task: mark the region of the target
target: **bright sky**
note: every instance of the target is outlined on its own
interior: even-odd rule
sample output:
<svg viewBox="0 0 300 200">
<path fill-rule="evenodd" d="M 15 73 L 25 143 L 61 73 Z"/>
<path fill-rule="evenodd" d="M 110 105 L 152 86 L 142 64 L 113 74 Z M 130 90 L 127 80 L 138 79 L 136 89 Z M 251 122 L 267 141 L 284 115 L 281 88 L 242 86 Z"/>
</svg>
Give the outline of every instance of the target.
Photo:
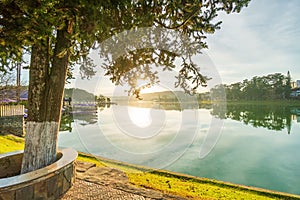
<svg viewBox="0 0 300 200">
<path fill-rule="evenodd" d="M 252 0 L 247 8 L 244 8 L 241 13 L 228 15 L 223 12 L 218 18 L 223 21 L 220 30 L 217 30 L 215 34 L 209 36 L 207 41 L 209 49 L 204 51 L 206 56 L 205 60 L 210 59 L 210 64 L 208 68 L 201 68 L 203 72 L 214 73 L 218 73 L 223 83 L 229 84 L 247 79 L 251 79 L 254 76 L 260 76 L 278 72 L 285 74 L 289 70 L 294 81 L 300 78 L 300 0 Z M 103 78 L 103 72 L 99 71 L 97 76 L 88 83 L 77 79 L 66 87 L 76 87 L 85 89 L 96 94 L 112 95 L 112 91 L 118 90 L 107 78 Z M 166 83 L 163 88 L 171 85 Z M 199 59 L 200 64 L 204 59 Z M 217 68 L 212 70 L 211 66 Z"/>
<path fill-rule="evenodd" d="M 224 14 L 220 15 L 220 19 L 223 21 L 221 30 L 210 36 L 208 40 L 209 49 L 206 51 L 214 63 L 222 79 L 223 83 L 231 83 L 251 78 L 256 75 L 264 75 L 277 72 L 286 74 L 289 69 L 293 79 L 300 79 L 300 0 L 252 0 L 247 8 L 243 9 L 241 13 L 228 15 Z"/>
</svg>

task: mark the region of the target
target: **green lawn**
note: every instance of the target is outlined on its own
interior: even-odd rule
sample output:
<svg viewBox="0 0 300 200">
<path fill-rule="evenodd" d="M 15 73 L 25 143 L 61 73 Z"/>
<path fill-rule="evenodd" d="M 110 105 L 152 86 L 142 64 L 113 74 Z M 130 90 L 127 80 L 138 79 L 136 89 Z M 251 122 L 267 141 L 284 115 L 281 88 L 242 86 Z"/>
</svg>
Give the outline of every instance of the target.
<svg viewBox="0 0 300 200">
<path fill-rule="evenodd" d="M 24 149 L 24 139 L 22 138 L 17 137 L 10 135 L 6 135 L 4 136 L 0 135 L 0 154 L 7 153 L 5 152 L 10 152 Z"/>
<path fill-rule="evenodd" d="M 152 170 L 148 168 L 124 163 L 101 158 L 97 159 L 87 154 L 80 153 L 78 159 L 82 161 L 95 163 L 99 166 L 108 166 L 120 169 L 127 173 L 130 183 L 139 187 L 142 187 L 154 189 L 184 197 L 189 197 L 195 199 L 251 199 L 255 200 L 264 199 L 300 199 L 299 197 L 293 195 L 289 195 L 262 190 L 258 190 L 228 183 L 207 179 L 188 176 L 160 170 Z M 0 153 L 11 152 L 11 151 L 22 150 L 24 146 L 24 139 L 9 135 L 4 136 L 0 136 Z"/>
</svg>

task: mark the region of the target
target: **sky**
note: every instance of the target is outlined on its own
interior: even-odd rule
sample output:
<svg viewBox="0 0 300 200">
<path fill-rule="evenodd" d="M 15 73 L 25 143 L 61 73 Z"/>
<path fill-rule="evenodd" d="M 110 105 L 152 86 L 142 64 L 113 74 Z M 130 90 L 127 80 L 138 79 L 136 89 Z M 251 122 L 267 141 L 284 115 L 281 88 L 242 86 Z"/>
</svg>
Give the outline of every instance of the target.
<svg viewBox="0 0 300 200">
<path fill-rule="evenodd" d="M 201 68 L 203 73 L 213 77 L 211 85 L 222 83 L 229 84 L 241 81 L 245 79 L 250 79 L 254 76 L 261 76 L 273 73 L 281 73 L 286 74 L 289 70 L 294 81 L 300 79 L 300 0 L 251 0 L 250 4 L 246 7 L 242 9 L 241 13 L 228 14 L 224 13 L 220 13 L 217 19 L 222 21 L 221 28 L 207 38 L 208 49 L 203 50 L 205 58 L 201 58 L 198 60 L 200 67 L 202 62 L 208 61 L 209 65 Z M 120 89 L 113 85 L 100 69 L 95 76 L 90 82 L 82 81 L 79 77 L 79 73 L 75 71 L 75 76 L 77 78 L 65 87 L 74 87 L 81 88 L 96 94 L 102 94 L 111 96 L 114 92 Z M 163 83 L 165 84 L 154 88 L 167 89 L 172 83 Z M 94 51 L 92 57 L 96 58 L 96 63 L 100 61 Z"/>
<path fill-rule="evenodd" d="M 300 0 L 252 0 L 248 7 L 244 8 L 239 14 L 221 14 L 219 17 L 223 22 L 220 29 L 214 34 L 209 36 L 208 41 L 209 48 L 206 52 L 215 65 L 221 77 L 223 83 L 227 84 L 244 80 L 245 79 L 250 79 L 254 76 L 264 75 L 277 72 L 285 74 L 289 70 L 294 80 L 300 79 Z"/>
</svg>

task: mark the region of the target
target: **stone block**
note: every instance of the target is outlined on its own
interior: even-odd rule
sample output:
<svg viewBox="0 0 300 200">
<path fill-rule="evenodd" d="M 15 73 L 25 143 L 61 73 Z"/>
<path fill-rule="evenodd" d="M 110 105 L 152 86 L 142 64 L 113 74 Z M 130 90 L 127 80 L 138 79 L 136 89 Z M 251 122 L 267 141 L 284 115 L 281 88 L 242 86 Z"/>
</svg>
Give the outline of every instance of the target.
<svg viewBox="0 0 300 200">
<path fill-rule="evenodd" d="M 39 182 L 35 184 L 34 187 L 34 198 L 37 199 L 47 199 L 47 186 L 46 182 Z"/>
<path fill-rule="evenodd" d="M 93 167 L 96 167 L 96 164 L 93 163 L 89 163 L 80 161 L 76 161 L 76 171 L 79 172 L 84 172 Z"/>
<path fill-rule="evenodd" d="M 32 185 L 29 185 L 29 186 L 21 188 L 16 191 L 16 200 L 30 200 L 34 199 L 34 189 Z"/>
<path fill-rule="evenodd" d="M 15 191 L 8 191 L 10 192 L 1 193 L 0 196 L 0 200 L 15 200 Z"/>
<path fill-rule="evenodd" d="M 47 189 L 47 197 L 58 196 L 63 192 L 61 192 L 62 190 L 62 184 L 60 180 L 59 182 L 59 177 L 60 176 L 57 175 L 53 176 L 46 181 Z"/>
<path fill-rule="evenodd" d="M 75 170 L 74 161 L 77 156 L 77 152 L 73 150 L 69 149 L 65 149 L 60 153 L 58 155 L 59 159 L 54 163 L 44 168 L 39 169 L 35 171 L 24 174 L 13 175 L 6 178 L 10 174 L 20 171 L 21 165 L 22 156 L 23 156 L 22 152 L 13 152 L 5 154 L 0 155 L 0 176 L 2 172 L 2 177 L 0 177 L 0 200 L 30 200 L 34 199 L 35 200 L 39 199 L 56 200 L 71 187 L 73 182 L 74 182 L 75 176 L 73 177 Z"/>
</svg>

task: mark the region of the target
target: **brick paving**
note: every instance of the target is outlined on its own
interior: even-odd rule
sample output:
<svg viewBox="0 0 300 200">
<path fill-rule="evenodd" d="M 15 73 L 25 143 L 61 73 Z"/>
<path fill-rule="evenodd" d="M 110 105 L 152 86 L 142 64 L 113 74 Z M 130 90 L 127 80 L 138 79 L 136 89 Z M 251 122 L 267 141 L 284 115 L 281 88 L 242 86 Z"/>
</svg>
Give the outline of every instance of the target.
<svg viewBox="0 0 300 200">
<path fill-rule="evenodd" d="M 59 199 L 62 200 L 122 200 L 166 200 L 170 199 L 177 200 L 184 199 L 184 198 L 164 193 L 154 190 L 142 188 L 138 188 L 130 184 L 127 177 L 125 173 L 119 170 L 111 168 L 105 167 L 96 167 L 94 164 L 77 161 L 76 173 L 77 177 L 75 183 L 69 191 Z"/>
<path fill-rule="evenodd" d="M 114 188 L 110 186 L 106 186 L 94 183 L 88 182 L 83 180 L 77 179 L 73 187 L 63 196 L 62 200 L 71 200 L 75 199 L 82 200 L 94 199 L 105 200 L 109 200 L 114 199 L 119 200 L 123 199 L 142 200 L 147 200 L 152 198 L 146 198 L 140 195 L 135 194 L 117 189 Z"/>
</svg>

